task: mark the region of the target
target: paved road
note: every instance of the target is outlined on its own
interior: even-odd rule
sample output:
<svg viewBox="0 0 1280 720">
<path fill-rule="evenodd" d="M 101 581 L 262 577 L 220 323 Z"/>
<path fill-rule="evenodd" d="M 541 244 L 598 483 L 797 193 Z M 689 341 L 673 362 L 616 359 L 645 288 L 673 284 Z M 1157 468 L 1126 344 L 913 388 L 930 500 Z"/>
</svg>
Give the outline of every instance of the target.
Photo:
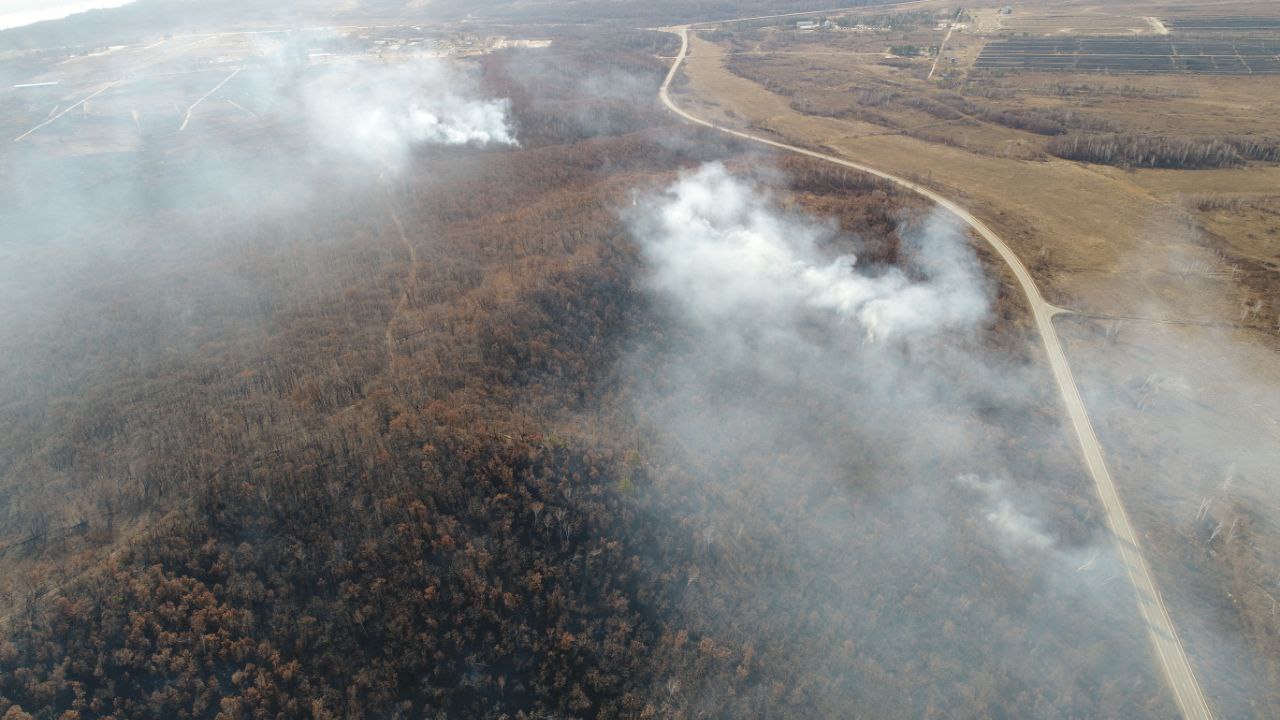
<svg viewBox="0 0 1280 720">
<path fill-rule="evenodd" d="M 1065 311 L 1044 300 L 1030 273 L 1006 243 L 982 222 L 958 204 L 917 183 L 862 164 L 720 126 L 689 114 L 671 100 L 669 89 L 688 53 L 688 27 L 667 28 L 681 37 L 681 49 L 660 89 L 660 98 L 668 109 L 688 121 L 737 137 L 857 170 L 891 182 L 924 196 L 947 210 L 972 228 L 991 245 L 1011 269 L 1028 300 L 1053 373 L 1081 448 L 1082 454 L 1105 510 L 1120 558 L 1135 589 L 1140 612 L 1146 623 L 1156 656 L 1183 717 L 1189 720 L 1209 720 L 1213 717 L 1143 555 L 1135 533 L 1104 461 L 1100 446 L 1053 324 L 1053 317 Z"/>
</svg>

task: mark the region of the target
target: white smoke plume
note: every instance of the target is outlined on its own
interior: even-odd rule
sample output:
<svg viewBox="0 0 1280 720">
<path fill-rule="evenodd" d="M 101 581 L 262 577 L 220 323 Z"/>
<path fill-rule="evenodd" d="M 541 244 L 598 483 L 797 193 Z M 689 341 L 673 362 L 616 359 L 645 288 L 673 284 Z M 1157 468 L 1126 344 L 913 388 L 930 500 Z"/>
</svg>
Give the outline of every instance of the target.
<svg viewBox="0 0 1280 720">
<path fill-rule="evenodd" d="M 987 304 L 971 253 L 959 232 L 935 215 L 919 239 L 921 280 L 913 279 L 897 267 L 876 275 L 858 272 L 856 256 L 823 258 L 818 246 L 834 232 L 829 225 L 786 217 L 770 204 L 769 198 L 746 182 L 731 176 L 721 164 L 710 164 L 684 176 L 658 199 L 650 224 L 641 232 L 654 269 L 654 288 L 682 302 L 694 320 L 714 325 L 732 317 L 771 315 L 806 310 L 826 311 L 860 324 L 870 339 L 884 339 L 973 324 L 986 314 Z"/>
<path fill-rule="evenodd" d="M 1141 690 L 1108 686 L 1102 679 L 1145 662 L 1147 651 L 1130 595 L 1110 579 L 1120 571 L 1097 517 L 1088 512 L 1093 489 L 1074 464 L 1068 431 L 1042 411 L 1054 398 L 1038 368 L 997 344 L 997 334 L 985 331 L 992 291 L 965 236 L 941 211 L 898 223 L 898 267 L 886 267 L 854 258 L 860 242 L 764 188 L 715 164 L 686 173 L 669 187 L 635 203 L 630 225 L 649 267 L 645 279 L 661 331 L 638 343 L 628 360 L 629 392 L 639 422 L 654 431 L 655 446 L 646 450 L 653 467 L 688 475 L 707 491 L 668 499 L 697 529 L 700 580 L 683 590 L 691 631 L 741 639 L 779 654 L 782 663 L 839 677 L 817 695 L 810 717 L 924 717 L 953 699 L 955 687 L 998 676 L 1044 697 L 1025 717 L 1057 717 L 1080 687 L 1099 687 L 1108 708 L 1157 695 L 1159 684 L 1151 675 L 1140 677 Z M 772 688 L 726 693 L 708 684 L 690 689 L 689 713 L 747 715 Z M 911 672 L 894 658 L 946 657 L 958 674 L 923 672 L 913 688 L 914 708 L 897 689 L 879 697 L 880 673 Z M 1082 645 L 1107 649 L 1095 662 L 1064 668 Z M 991 711 L 959 708 L 951 715 L 980 717 Z"/>
<path fill-rule="evenodd" d="M 306 103 L 316 138 L 328 146 L 369 161 L 394 166 L 402 164 L 415 147 L 423 145 L 517 145 L 507 99 L 481 99 L 471 90 L 469 80 L 439 61 L 420 59 L 410 63 L 331 73 L 310 87 Z"/>
<path fill-rule="evenodd" d="M 956 478 L 956 483 L 977 492 L 983 497 L 985 506 L 984 517 L 990 525 L 1006 543 L 1015 548 L 1026 548 L 1034 550 L 1048 550 L 1054 546 L 1055 541 L 1043 528 L 1042 523 L 1037 519 L 1023 512 L 1008 493 L 1005 483 L 998 480 L 984 480 L 975 475 L 967 474 Z"/>
</svg>

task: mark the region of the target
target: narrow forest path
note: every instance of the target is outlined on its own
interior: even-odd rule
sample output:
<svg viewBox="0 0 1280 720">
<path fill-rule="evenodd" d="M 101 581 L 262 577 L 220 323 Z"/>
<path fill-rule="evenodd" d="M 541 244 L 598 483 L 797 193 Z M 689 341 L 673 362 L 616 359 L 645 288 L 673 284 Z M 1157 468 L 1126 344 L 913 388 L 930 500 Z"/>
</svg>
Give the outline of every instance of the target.
<svg viewBox="0 0 1280 720">
<path fill-rule="evenodd" d="M 394 200 L 387 189 L 387 203 L 390 216 L 395 226 L 401 242 L 407 251 L 410 261 L 408 276 L 396 305 L 388 321 L 385 331 L 386 350 L 389 364 L 394 364 L 398 343 L 394 331 L 396 322 L 409 303 L 418 278 L 418 261 L 416 249 L 409 237 L 395 207 Z"/>
</svg>

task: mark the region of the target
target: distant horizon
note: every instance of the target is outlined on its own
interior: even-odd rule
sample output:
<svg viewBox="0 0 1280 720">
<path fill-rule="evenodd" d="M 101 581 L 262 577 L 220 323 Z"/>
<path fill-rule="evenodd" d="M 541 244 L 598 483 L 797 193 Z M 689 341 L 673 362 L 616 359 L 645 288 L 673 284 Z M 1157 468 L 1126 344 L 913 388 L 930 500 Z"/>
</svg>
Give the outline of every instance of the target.
<svg viewBox="0 0 1280 720">
<path fill-rule="evenodd" d="M 12 10 L 0 9 L 0 31 L 23 27 L 40 22 L 61 19 L 95 9 L 110 9 L 130 4 L 136 0 L 52 0 L 52 2 L 44 2 L 40 0 L 18 0 L 16 4 L 27 7 L 24 9 Z"/>
</svg>

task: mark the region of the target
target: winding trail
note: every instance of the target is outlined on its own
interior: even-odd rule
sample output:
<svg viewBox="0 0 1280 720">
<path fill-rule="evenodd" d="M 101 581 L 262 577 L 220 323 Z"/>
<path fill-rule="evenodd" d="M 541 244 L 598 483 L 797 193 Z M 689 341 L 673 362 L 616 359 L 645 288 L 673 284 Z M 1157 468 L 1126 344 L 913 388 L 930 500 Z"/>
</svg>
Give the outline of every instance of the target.
<svg viewBox="0 0 1280 720">
<path fill-rule="evenodd" d="M 1030 273 L 1010 247 L 992 230 L 963 207 L 923 185 L 859 163 L 717 125 L 688 113 L 674 103 L 670 95 L 670 86 L 689 52 L 688 25 L 662 29 L 681 37 L 681 49 L 659 90 L 660 99 L 668 109 L 685 120 L 735 137 L 853 169 L 885 180 L 923 196 L 944 208 L 977 232 L 999 255 L 1013 272 L 1028 301 L 1052 371 L 1079 443 L 1084 460 L 1105 510 L 1120 559 L 1136 592 L 1139 611 L 1147 627 L 1155 654 L 1182 716 L 1188 720 L 1211 720 L 1213 716 L 1140 548 L 1137 538 L 1103 458 L 1102 451 L 1053 324 L 1054 316 L 1068 311 L 1046 302 Z"/>
</svg>

